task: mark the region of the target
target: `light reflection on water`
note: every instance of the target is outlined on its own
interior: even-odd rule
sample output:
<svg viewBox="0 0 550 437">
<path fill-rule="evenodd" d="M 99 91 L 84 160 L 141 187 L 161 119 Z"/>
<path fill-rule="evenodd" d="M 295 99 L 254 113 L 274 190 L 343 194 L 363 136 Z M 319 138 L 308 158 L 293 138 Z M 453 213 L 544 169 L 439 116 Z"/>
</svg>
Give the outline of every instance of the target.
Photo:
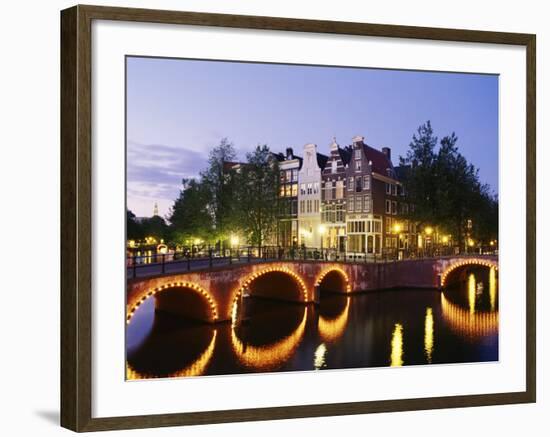
<svg viewBox="0 0 550 437">
<path fill-rule="evenodd" d="M 127 379 L 134 379 L 302 370 L 310 370 L 490 361 L 498 360 L 498 283 L 496 271 L 471 269 L 461 280 L 442 291 L 403 289 L 350 295 L 323 295 L 320 306 L 290 304 L 253 299 L 252 317 L 246 325 L 232 326 L 231 322 L 208 325 L 182 323 L 165 314 L 154 314 L 154 304 L 141 306 L 127 328 Z"/>
</svg>

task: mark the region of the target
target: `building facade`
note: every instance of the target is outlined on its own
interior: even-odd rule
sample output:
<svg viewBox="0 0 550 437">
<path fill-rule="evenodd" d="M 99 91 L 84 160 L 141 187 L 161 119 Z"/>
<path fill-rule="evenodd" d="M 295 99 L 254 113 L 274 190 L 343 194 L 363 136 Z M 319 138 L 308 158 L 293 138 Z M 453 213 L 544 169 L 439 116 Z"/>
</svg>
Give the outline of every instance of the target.
<svg viewBox="0 0 550 437">
<path fill-rule="evenodd" d="M 322 244 L 321 239 L 326 229 L 321 225 L 321 188 L 322 172 L 328 160 L 327 156 L 317 152 L 317 145 L 309 143 L 304 146 L 302 166 L 298 174 L 299 189 L 298 192 L 298 243 L 307 247 L 321 247 Z"/>
<path fill-rule="evenodd" d="M 346 167 L 349 160 L 349 150 L 340 148 L 335 138 L 330 146 L 330 154 L 326 164 L 322 172 L 322 188 L 321 219 L 324 227 L 323 242 L 323 247 L 341 252 L 345 252 L 346 248 L 346 184 L 347 172 Z"/>
<path fill-rule="evenodd" d="M 319 152 L 316 144 L 305 144 L 302 158 L 294 155 L 292 148 L 287 148 L 286 154 L 274 154 L 279 164 L 280 177 L 278 230 L 276 244 L 283 247 L 300 246 L 329 249 L 359 259 L 371 258 L 377 256 L 401 256 L 406 250 L 417 248 L 417 227 L 406 219 L 410 207 L 404 201 L 404 187 L 399 178 L 402 169 L 392 165 L 390 148 L 376 149 L 366 144 L 363 136 L 355 136 L 349 146 L 340 147 L 335 138 L 330 146 L 330 154 L 326 156 Z"/>
<path fill-rule="evenodd" d="M 294 155 L 293 149 L 288 147 L 285 154 L 273 154 L 279 163 L 279 173 L 280 177 L 278 211 L 278 224 L 276 244 L 282 247 L 289 247 L 298 244 L 299 235 L 298 230 L 298 174 L 302 164 L 302 158 L 298 156 Z"/>
</svg>

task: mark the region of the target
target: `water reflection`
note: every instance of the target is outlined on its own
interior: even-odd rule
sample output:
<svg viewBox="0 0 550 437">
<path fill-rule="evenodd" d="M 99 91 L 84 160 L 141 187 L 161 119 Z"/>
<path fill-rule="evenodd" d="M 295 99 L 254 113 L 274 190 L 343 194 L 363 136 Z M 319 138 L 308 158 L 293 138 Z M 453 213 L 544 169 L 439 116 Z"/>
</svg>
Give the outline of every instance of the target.
<svg viewBox="0 0 550 437">
<path fill-rule="evenodd" d="M 428 363 L 432 363 L 432 356 L 434 345 L 434 327 L 433 312 L 431 307 L 426 308 L 426 312 L 424 326 L 424 348 L 426 355 L 426 359 Z"/>
<path fill-rule="evenodd" d="M 324 304 L 326 300 L 341 300 L 340 296 L 331 296 L 331 297 L 322 301 L 319 315 L 318 324 L 319 335 L 323 341 L 329 343 L 337 341 L 344 333 L 348 320 L 351 299 L 348 295 L 345 299 L 345 305 L 342 311 L 334 317 L 322 310 L 329 305 Z"/>
<path fill-rule="evenodd" d="M 127 378 L 134 379 L 181 376 L 234 374 L 255 372 L 336 369 L 427 364 L 498 361 L 498 274 L 495 270 L 471 268 L 456 274 L 456 282 L 450 282 L 443 291 L 403 289 L 350 295 L 323 295 L 319 306 L 284 303 L 253 298 L 247 312 L 250 316 L 247 323 L 193 324 L 161 312 L 155 313 L 154 298 L 148 300 L 137 310 L 127 328 Z"/>
<path fill-rule="evenodd" d="M 315 370 L 318 370 L 326 366 L 326 358 L 325 358 L 327 351 L 327 349 L 324 343 L 323 343 L 319 345 L 315 351 L 314 356 L 314 366 Z"/>
<path fill-rule="evenodd" d="M 394 367 L 403 366 L 403 327 L 400 323 L 396 323 L 392 334 L 391 345 L 391 351 L 390 366 Z"/>
<path fill-rule="evenodd" d="M 287 328 L 286 323 L 281 323 L 281 317 L 286 317 L 288 322 L 288 313 L 281 315 L 281 311 L 275 311 L 252 318 L 248 324 L 240 327 L 231 326 L 231 343 L 234 353 L 241 364 L 256 371 L 272 371 L 277 369 L 290 358 L 298 346 L 304 335 L 307 317 L 307 306 L 299 306 L 298 309 L 302 314 L 300 321 L 293 331 L 278 340 L 273 341 L 273 333 L 279 328 Z M 283 303 L 283 309 L 287 310 Z"/>
<path fill-rule="evenodd" d="M 495 311 L 496 307 L 497 294 L 497 290 L 496 269 L 493 267 L 491 267 L 489 273 L 489 281 L 490 305 L 491 311 Z"/>
</svg>

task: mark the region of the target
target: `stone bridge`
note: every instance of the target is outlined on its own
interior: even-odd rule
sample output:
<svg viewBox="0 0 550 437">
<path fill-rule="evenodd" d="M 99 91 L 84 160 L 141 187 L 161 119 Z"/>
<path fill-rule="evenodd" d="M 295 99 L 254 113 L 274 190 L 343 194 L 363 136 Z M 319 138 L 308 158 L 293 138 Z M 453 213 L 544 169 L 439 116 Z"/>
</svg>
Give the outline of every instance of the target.
<svg viewBox="0 0 550 437">
<path fill-rule="evenodd" d="M 498 269 L 498 256 L 456 256 L 433 259 L 420 259 L 381 263 L 352 263 L 313 261 L 275 261 L 219 267 L 205 270 L 143 278 L 129 279 L 127 286 L 127 320 L 128 324 L 139 306 L 149 298 L 154 297 L 156 308 L 162 310 L 205 321 L 214 322 L 234 319 L 238 301 L 244 296 L 251 295 L 301 303 L 318 302 L 320 290 L 344 293 L 396 288 L 438 288 L 444 286 L 450 275 L 467 265 L 476 265 Z"/>
</svg>

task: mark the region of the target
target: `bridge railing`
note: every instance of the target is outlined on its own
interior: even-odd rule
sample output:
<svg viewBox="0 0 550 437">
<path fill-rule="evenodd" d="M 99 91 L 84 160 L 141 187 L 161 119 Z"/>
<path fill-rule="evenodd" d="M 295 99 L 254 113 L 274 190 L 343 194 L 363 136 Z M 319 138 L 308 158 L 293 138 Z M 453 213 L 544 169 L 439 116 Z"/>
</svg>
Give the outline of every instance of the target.
<svg viewBox="0 0 550 437">
<path fill-rule="evenodd" d="M 339 251 L 333 248 L 327 248 L 299 246 L 286 247 L 276 246 L 241 246 L 222 250 L 210 247 L 192 249 L 170 250 L 163 253 L 150 253 L 142 255 L 133 254 L 126 257 L 127 277 L 132 278 L 204 269 L 235 264 L 241 264 L 274 261 L 302 261 L 364 263 L 383 263 L 414 259 L 435 258 L 466 255 L 472 256 L 489 255 L 495 255 L 499 251 L 491 250 L 484 250 L 460 252 L 455 248 L 447 247 L 415 249 L 398 248 L 384 249 L 377 253 Z"/>
</svg>

